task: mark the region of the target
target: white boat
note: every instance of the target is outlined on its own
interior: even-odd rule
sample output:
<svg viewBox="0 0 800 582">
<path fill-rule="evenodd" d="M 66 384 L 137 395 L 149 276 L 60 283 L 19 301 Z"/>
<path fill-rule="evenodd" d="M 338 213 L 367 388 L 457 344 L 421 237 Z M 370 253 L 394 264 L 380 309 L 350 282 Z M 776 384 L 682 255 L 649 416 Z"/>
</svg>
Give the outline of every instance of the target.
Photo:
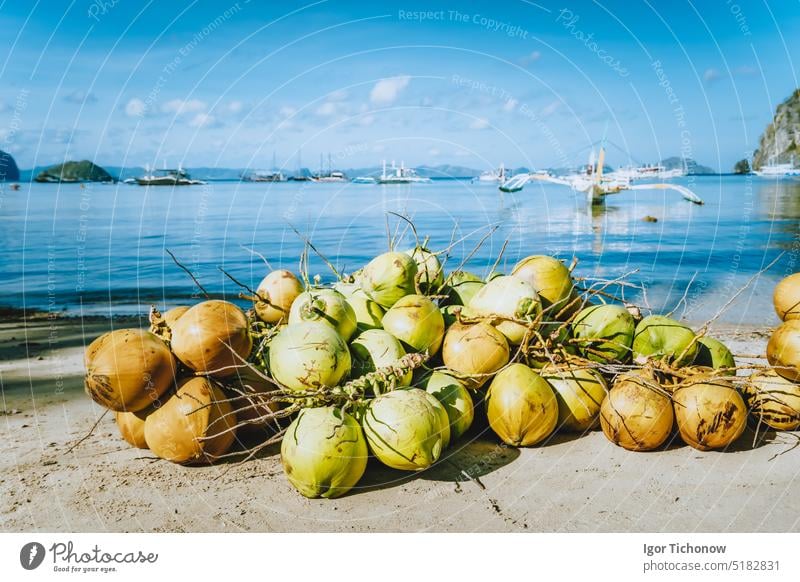
<svg viewBox="0 0 800 582">
<path fill-rule="evenodd" d="M 376 183 L 376 179 L 374 177 L 368 176 L 360 176 L 353 179 L 351 183 L 358 184 L 374 184 Z"/>
<path fill-rule="evenodd" d="M 605 154 L 605 150 L 601 146 L 596 163 L 593 150 L 590 157 L 590 161 L 584 172 L 561 177 L 538 173 L 518 174 L 500 185 L 500 190 L 506 192 L 519 192 L 530 180 L 544 181 L 569 187 L 574 191 L 584 193 L 591 204 L 603 204 L 606 196 L 631 190 L 664 189 L 674 190 L 681 194 L 683 198 L 693 203 L 700 205 L 704 204 L 703 200 L 688 188 L 674 184 L 660 183 L 649 183 L 633 185 L 631 179 L 624 176 L 603 173 Z"/>
<path fill-rule="evenodd" d="M 634 180 L 651 179 L 670 179 L 680 177 L 686 175 L 685 168 L 679 168 L 667 169 L 661 164 L 647 165 L 622 167 L 607 175 L 610 177 L 630 181 Z"/>
<path fill-rule="evenodd" d="M 340 171 L 330 171 L 330 172 L 322 174 L 317 175 L 315 178 L 317 182 L 348 182 L 346 175 Z"/>
<path fill-rule="evenodd" d="M 430 178 L 418 176 L 415 170 L 410 168 L 405 168 L 403 161 L 398 168 L 393 160 L 389 173 L 387 171 L 386 161 L 384 159 L 381 176 L 376 179 L 378 184 L 397 184 L 426 183 L 431 182 Z"/>
<path fill-rule="evenodd" d="M 320 154 L 320 169 L 318 173 L 313 176 L 315 182 L 347 182 L 348 180 L 345 174 L 340 171 L 332 169 L 332 162 L 331 155 L 328 153 L 328 167 L 327 171 L 323 171 L 323 158 Z"/>
<path fill-rule="evenodd" d="M 785 177 L 795 177 L 800 176 L 800 168 L 796 168 L 794 164 L 794 158 L 792 157 L 790 163 L 782 163 L 776 164 L 772 162 L 762 167 L 758 170 L 754 170 L 753 173 L 759 177 L 777 179 Z"/>
<path fill-rule="evenodd" d="M 170 169 L 166 168 L 159 170 L 155 170 L 151 172 L 147 169 L 147 174 L 135 179 L 137 184 L 143 186 L 176 186 L 205 185 L 207 182 L 192 179 L 187 172 L 180 167 L 176 169 Z"/>
<path fill-rule="evenodd" d="M 478 176 L 476 180 L 479 182 L 498 182 L 503 183 L 512 176 L 507 171 L 502 163 L 497 170 L 493 170 L 485 171 Z"/>
<path fill-rule="evenodd" d="M 249 182 L 282 182 L 286 181 L 286 178 L 280 170 L 257 170 L 243 176 L 242 180 Z"/>
</svg>

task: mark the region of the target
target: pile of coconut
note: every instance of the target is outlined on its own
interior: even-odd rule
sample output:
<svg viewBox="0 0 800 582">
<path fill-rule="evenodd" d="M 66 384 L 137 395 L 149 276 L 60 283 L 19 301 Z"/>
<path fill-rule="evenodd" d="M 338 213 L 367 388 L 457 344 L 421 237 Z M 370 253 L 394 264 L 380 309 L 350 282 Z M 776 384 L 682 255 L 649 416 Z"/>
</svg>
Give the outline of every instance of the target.
<svg viewBox="0 0 800 582">
<path fill-rule="evenodd" d="M 460 269 L 446 272 L 447 252 L 434 252 L 420 244 L 407 251 L 382 253 L 352 275 L 340 275 L 329 285 L 283 270 L 272 270 L 249 296 L 253 307 L 246 312 L 231 302 L 213 299 L 151 315 L 151 329 L 120 329 L 99 337 L 86 350 L 86 392 L 99 404 L 115 412 L 121 434 L 133 447 L 148 448 L 161 459 L 187 464 L 212 462 L 227 458 L 249 458 L 278 444 L 287 479 L 306 497 L 338 497 L 353 488 L 365 473 L 369 456 L 394 469 L 419 472 L 436 463 L 455 442 L 480 433 L 476 417 L 509 446 L 524 447 L 540 444 L 556 431 L 585 432 L 600 428 L 612 443 L 634 451 L 654 450 L 677 437 L 698 450 L 725 449 L 742 436 L 750 411 L 756 424 L 791 431 L 800 425 L 800 275 L 787 277 L 775 291 L 775 306 L 784 322 L 768 344 L 769 370 L 755 364 L 739 367 L 726 345 L 670 317 L 647 312 L 622 300 L 618 281 L 594 282 L 574 276 L 575 265 L 542 254 L 524 258 L 507 274 L 493 273 L 486 279 Z"/>
</svg>

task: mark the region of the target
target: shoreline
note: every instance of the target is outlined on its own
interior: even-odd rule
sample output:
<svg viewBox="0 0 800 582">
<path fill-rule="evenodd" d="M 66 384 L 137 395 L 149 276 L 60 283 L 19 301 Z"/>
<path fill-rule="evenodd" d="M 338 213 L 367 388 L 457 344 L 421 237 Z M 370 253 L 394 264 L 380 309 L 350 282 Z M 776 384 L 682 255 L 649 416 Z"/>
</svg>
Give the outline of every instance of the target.
<svg viewBox="0 0 800 582">
<path fill-rule="evenodd" d="M 245 463 L 187 467 L 156 460 L 149 451 L 133 449 L 119 437 L 112 414 L 101 419 L 93 435 L 70 452 L 71 445 L 86 434 L 104 412 L 83 393 L 83 351 L 86 344 L 120 320 L 68 318 L 0 321 L 0 378 L 3 390 L 3 407 L 0 413 L 0 500 L 1 531 L 136 531 L 140 532 L 305 531 L 591 532 L 800 531 L 800 480 L 791 436 L 767 433 L 759 447 L 751 448 L 753 433 L 747 432 L 728 452 L 700 452 L 676 442 L 652 453 L 631 453 L 610 444 L 599 430 L 583 435 L 555 434 L 542 446 L 517 450 L 503 445 L 487 429 L 477 425 L 432 468 L 417 475 L 394 471 L 372 460 L 362 483 L 351 493 L 337 500 L 308 500 L 299 495 L 283 476 L 277 446 Z M 761 354 L 766 346 L 767 327 L 715 325 L 713 334 L 729 344 L 734 353 Z"/>
</svg>

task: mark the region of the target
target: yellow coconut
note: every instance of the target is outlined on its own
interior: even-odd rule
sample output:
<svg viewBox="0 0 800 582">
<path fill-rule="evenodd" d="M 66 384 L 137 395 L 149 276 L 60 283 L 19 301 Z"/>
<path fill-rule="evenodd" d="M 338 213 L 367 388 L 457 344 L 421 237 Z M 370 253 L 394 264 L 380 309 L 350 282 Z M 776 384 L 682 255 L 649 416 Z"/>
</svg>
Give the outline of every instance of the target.
<svg viewBox="0 0 800 582">
<path fill-rule="evenodd" d="M 774 331 L 767 345 L 767 358 L 778 374 L 793 382 L 800 382 L 800 319 L 792 319 L 785 322 Z"/>
<path fill-rule="evenodd" d="M 192 307 L 177 320 L 172 328 L 171 348 L 178 359 L 194 371 L 203 374 L 208 374 L 218 378 L 226 378 L 235 374 L 236 370 L 249 355 L 252 347 L 252 341 L 246 316 L 238 307 L 226 301 L 216 300 L 208 300 L 200 303 Z"/>
<path fill-rule="evenodd" d="M 144 431 L 145 439 L 152 452 L 160 458 L 179 463 L 211 462 L 228 451 L 235 439 L 236 416 L 230 403 L 226 401 L 226 395 L 207 377 L 191 377 L 180 382 L 176 392 L 146 418 Z"/>
<path fill-rule="evenodd" d="M 558 259 L 544 255 L 533 255 L 525 258 L 518 262 L 512 270 L 512 274 L 528 282 L 538 294 L 542 302 L 543 309 L 548 309 L 548 314 L 550 318 L 554 317 L 565 307 L 571 297 L 574 286 L 569 269 Z"/>
<path fill-rule="evenodd" d="M 601 406 L 600 419 L 603 432 L 610 441 L 628 450 L 643 451 L 656 449 L 666 441 L 672 428 L 674 417 L 672 404 L 669 398 L 660 391 L 660 387 L 655 381 L 636 374 L 626 374 L 618 377 Z"/>
<path fill-rule="evenodd" d="M 446 367 L 455 372 L 469 389 L 478 389 L 488 380 L 491 375 L 508 363 L 510 356 L 509 346 L 504 335 L 494 327 L 484 322 L 476 324 L 467 324 L 454 323 L 448 330 L 445 336 L 442 351 L 443 361 Z"/>
<path fill-rule="evenodd" d="M 701 381 L 676 389 L 673 393 L 675 416 L 680 434 L 684 442 L 699 450 L 724 449 L 740 437 L 746 426 L 747 410 L 744 400 L 737 390 L 728 381 L 717 379 L 706 381 Z"/>
<path fill-rule="evenodd" d="M 176 306 L 163 314 L 163 318 L 166 325 L 171 329 L 178 319 L 186 313 L 190 308 L 189 306 Z"/>
<path fill-rule="evenodd" d="M 148 449 L 144 433 L 145 420 L 154 409 L 153 407 L 149 407 L 143 410 L 135 412 L 115 412 L 115 420 L 121 435 L 125 441 L 135 448 Z"/>
<path fill-rule="evenodd" d="M 87 347 L 85 359 L 86 372 L 85 383 L 85 390 L 95 402 L 113 411 L 138 411 L 150 406 L 173 384 L 176 370 L 176 361 L 169 349 L 163 341 L 151 332 L 138 329 L 122 329 L 107 333 L 98 338 Z"/>
<path fill-rule="evenodd" d="M 559 410 L 556 397 L 547 381 L 527 366 L 517 363 L 509 366 L 495 376 L 486 393 L 486 411 L 489 424 L 493 431 L 507 444 L 517 447 L 531 446 L 540 442 L 552 433 L 556 426 Z"/>
<path fill-rule="evenodd" d="M 800 272 L 788 276 L 779 282 L 774 289 L 773 298 L 774 307 L 778 316 L 784 321 L 800 319 Z"/>
<path fill-rule="evenodd" d="M 431 355 L 438 353 L 443 340 L 445 328 L 443 316 L 438 307 L 429 299 L 422 295 L 412 294 L 399 299 L 387 312 L 382 320 L 383 328 L 403 343 L 408 351 L 420 353 L 426 352 Z"/>
<path fill-rule="evenodd" d="M 607 394 L 607 385 L 602 376 L 595 370 L 562 366 L 546 366 L 541 373 L 553 389 L 558 401 L 559 410 L 558 427 L 562 430 L 582 432 L 595 428 L 598 424 L 601 405 Z"/>
<path fill-rule="evenodd" d="M 294 274 L 287 270 L 277 270 L 271 272 L 262 280 L 257 289 L 257 297 L 254 306 L 257 315 L 262 321 L 272 324 L 287 320 L 293 302 L 303 291 L 303 285 Z"/>
<path fill-rule="evenodd" d="M 750 386 L 747 392 L 747 402 L 754 417 L 775 430 L 792 431 L 800 428 L 800 385 L 790 381 L 777 374 L 774 370 L 768 370 L 749 376 L 749 382 Z"/>
</svg>

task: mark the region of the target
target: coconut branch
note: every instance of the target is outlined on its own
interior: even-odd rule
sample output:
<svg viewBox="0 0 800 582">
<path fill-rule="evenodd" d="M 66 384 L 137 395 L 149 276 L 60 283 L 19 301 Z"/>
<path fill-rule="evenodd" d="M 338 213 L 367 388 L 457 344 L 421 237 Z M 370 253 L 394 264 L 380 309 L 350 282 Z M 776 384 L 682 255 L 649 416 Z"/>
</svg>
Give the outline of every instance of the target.
<svg viewBox="0 0 800 582">
<path fill-rule="evenodd" d="M 186 273 L 188 274 L 195 284 L 200 290 L 203 294 L 206 299 L 210 299 L 210 295 L 207 291 L 191 271 L 191 270 L 181 263 L 176 257 L 169 249 L 165 248 L 165 252 L 171 257 L 174 263 Z"/>
</svg>

